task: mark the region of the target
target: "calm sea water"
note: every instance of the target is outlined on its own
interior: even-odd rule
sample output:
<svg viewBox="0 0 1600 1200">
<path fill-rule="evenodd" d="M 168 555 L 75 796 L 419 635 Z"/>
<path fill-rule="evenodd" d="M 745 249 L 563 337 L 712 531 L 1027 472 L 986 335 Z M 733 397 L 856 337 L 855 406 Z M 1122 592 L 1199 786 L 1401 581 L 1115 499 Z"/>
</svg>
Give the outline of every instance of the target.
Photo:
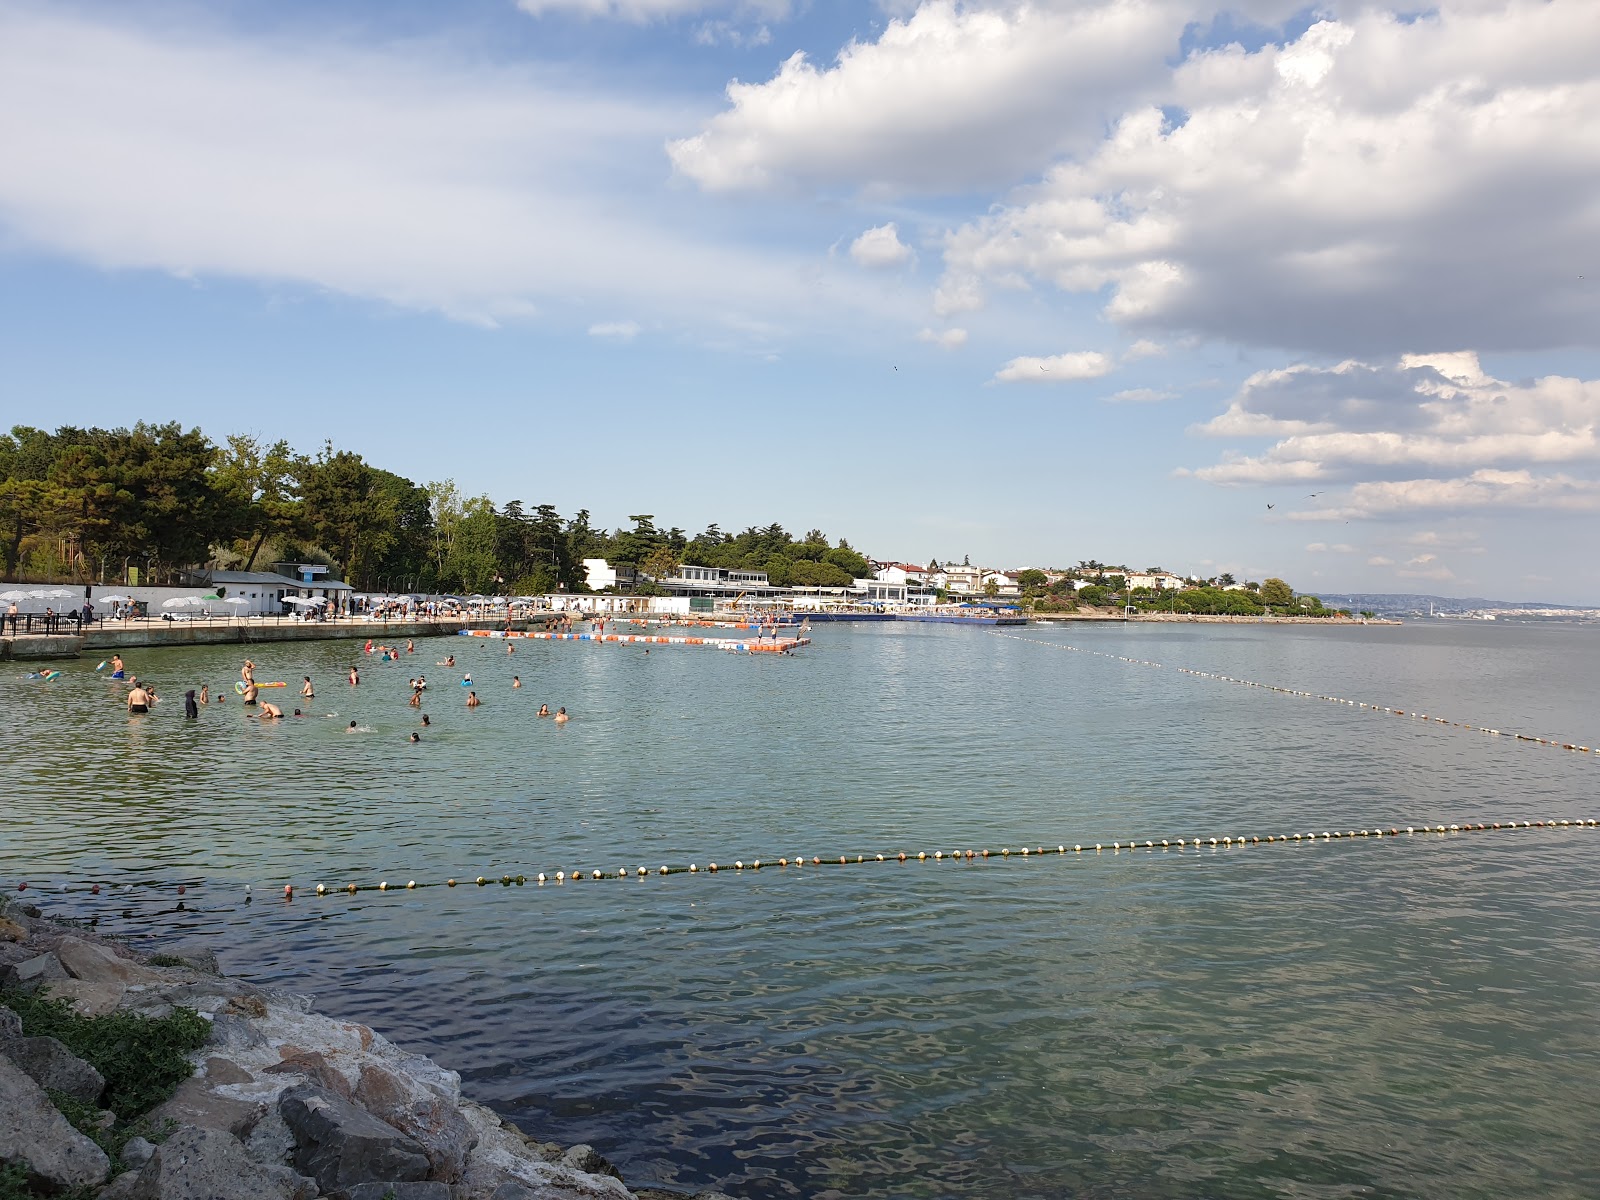
<svg viewBox="0 0 1600 1200">
<path fill-rule="evenodd" d="M 544 1138 L 597 1145 L 635 1185 L 721 1186 L 736 1197 L 1572 1197 L 1600 1195 L 1600 831 L 1545 831 L 962 862 L 908 863 L 315 898 L 307 886 L 766 859 L 1281 833 L 1366 826 L 1599 816 L 1600 756 L 1565 753 L 1050 648 L 1060 642 L 1595 745 L 1600 742 L 1600 628 L 1443 624 L 1349 629 L 1236 626 L 1028 627 L 1015 639 L 943 626 L 818 627 L 815 646 L 777 661 L 685 648 L 531 644 L 436 638 L 393 665 L 365 659 L 358 690 L 340 682 L 357 649 L 350 642 L 250 647 L 263 679 L 316 680 L 315 717 L 262 727 L 235 701 L 182 722 L 182 690 L 237 679 L 240 649 L 133 651 L 128 666 L 168 697 L 148 719 L 125 718 L 119 689 L 82 662 L 48 685 L 8 663 L 0 683 L 0 883 L 29 879 L 45 903 L 136 934 L 210 936 L 229 971 L 314 992 L 322 1009 L 368 1022 L 462 1072 L 466 1088 Z M 421 745 L 405 681 L 420 669 L 431 678 Z M 565 729 L 533 716 L 541 701 L 576 715 Z M 466 711 L 459 670 L 470 670 L 485 706 Z M 62 885 L 116 884 L 98 898 Z"/>
</svg>

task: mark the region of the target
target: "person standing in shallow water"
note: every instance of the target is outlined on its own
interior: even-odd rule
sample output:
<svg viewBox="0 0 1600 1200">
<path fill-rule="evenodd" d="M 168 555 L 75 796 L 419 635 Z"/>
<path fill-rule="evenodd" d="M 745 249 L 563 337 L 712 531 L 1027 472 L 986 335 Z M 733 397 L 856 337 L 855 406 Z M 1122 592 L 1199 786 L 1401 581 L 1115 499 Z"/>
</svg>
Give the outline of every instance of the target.
<svg viewBox="0 0 1600 1200">
<path fill-rule="evenodd" d="M 356 667 L 352 666 L 349 670 L 349 682 L 352 687 L 360 684 L 359 674 Z"/>
<path fill-rule="evenodd" d="M 198 705 L 196 699 L 196 692 L 192 689 L 185 692 L 185 715 L 186 719 L 198 719 Z"/>
<path fill-rule="evenodd" d="M 314 698 L 314 691 L 310 676 L 303 676 L 304 681 L 301 691 L 301 695 L 306 699 Z"/>
</svg>

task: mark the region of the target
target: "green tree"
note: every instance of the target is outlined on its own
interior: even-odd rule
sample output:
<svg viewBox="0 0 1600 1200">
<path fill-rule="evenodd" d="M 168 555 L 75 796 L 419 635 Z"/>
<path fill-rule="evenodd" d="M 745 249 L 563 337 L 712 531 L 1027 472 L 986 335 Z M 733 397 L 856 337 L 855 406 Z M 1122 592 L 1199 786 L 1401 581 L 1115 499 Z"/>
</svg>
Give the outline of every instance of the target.
<svg viewBox="0 0 1600 1200">
<path fill-rule="evenodd" d="M 242 569 L 251 571 L 265 541 L 270 537 L 295 536 L 302 530 L 302 512 L 298 495 L 298 481 L 306 463 L 283 439 L 266 447 L 252 435 L 229 435 L 217 456 L 213 471 L 216 486 L 230 508 L 229 517 L 239 536 L 251 540 Z"/>
<path fill-rule="evenodd" d="M 639 565 L 639 569 L 653 581 L 658 582 L 675 574 L 679 568 L 678 557 L 667 544 L 662 544 L 648 552 Z"/>
<path fill-rule="evenodd" d="M 396 538 L 396 511 L 391 493 L 380 485 L 379 473 L 358 454 L 348 451 L 335 451 L 329 441 L 317 457 L 304 465 L 299 483 L 306 522 L 312 534 L 342 568 L 348 581 L 360 589 L 375 586 L 375 565 L 390 551 Z"/>
<path fill-rule="evenodd" d="M 1262 602 L 1271 607 L 1289 606 L 1295 598 L 1293 592 L 1289 585 L 1281 579 L 1275 577 L 1266 579 L 1261 586 L 1260 594 Z"/>
<path fill-rule="evenodd" d="M 1018 573 L 1018 582 L 1024 591 L 1030 591 L 1044 588 L 1049 581 L 1046 572 L 1036 569 L 1026 569 Z"/>
</svg>

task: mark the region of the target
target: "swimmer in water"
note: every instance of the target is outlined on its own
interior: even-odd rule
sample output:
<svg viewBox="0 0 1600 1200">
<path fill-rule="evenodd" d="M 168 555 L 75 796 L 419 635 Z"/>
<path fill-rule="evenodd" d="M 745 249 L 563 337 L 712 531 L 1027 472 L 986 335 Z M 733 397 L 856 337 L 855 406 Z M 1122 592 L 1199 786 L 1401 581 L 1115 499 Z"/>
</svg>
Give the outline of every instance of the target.
<svg viewBox="0 0 1600 1200">
<path fill-rule="evenodd" d="M 356 667 L 352 666 L 349 670 L 348 678 L 351 686 L 359 685 L 359 674 Z"/>
<path fill-rule="evenodd" d="M 508 656 L 514 654 L 515 650 L 514 644 L 508 639 L 506 646 L 506 652 Z"/>
<path fill-rule="evenodd" d="M 410 735 L 409 741 L 413 744 L 419 743 L 421 739 L 419 733 L 413 731 Z"/>
<path fill-rule="evenodd" d="M 199 691 L 198 702 L 201 706 L 209 705 L 209 686 L 203 684 Z"/>
<path fill-rule="evenodd" d="M 472 682 L 472 678 L 470 672 L 464 674 L 462 682 L 465 685 L 470 686 Z"/>
<path fill-rule="evenodd" d="M 258 691 L 257 687 L 251 679 L 250 681 L 246 681 L 245 690 L 242 695 L 242 700 L 245 705 L 250 706 L 257 705 Z"/>
<path fill-rule="evenodd" d="M 515 689 L 520 689 L 521 687 L 520 677 L 514 674 L 512 686 Z"/>
<path fill-rule="evenodd" d="M 152 699 L 149 693 L 142 687 L 135 683 L 128 693 L 126 701 L 127 710 L 130 715 L 148 713 Z"/>
<path fill-rule="evenodd" d="M 451 667 L 455 667 L 456 663 L 454 655 L 447 655 L 447 659 L 440 665 Z"/>
<path fill-rule="evenodd" d="M 420 691 L 413 691 L 411 696 L 408 702 L 408 706 L 420 708 L 421 704 L 421 695 Z"/>
<path fill-rule="evenodd" d="M 269 702 L 262 702 L 260 706 L 262 719 L 281 719 L 284 715 L 281 708 Z"/>
<path fill-rule="evenodd" d="M 536 715 L 541 718 L 550 716 L 551 715 L 547 704 L 541 704 L 541 707 Z"/>
<path fill-rule="evenodd" d="M 347 728 L 347 732 L 356 732 L 358 728 L 356 720 L 351 720 Z"/>
<path fill-rule="evenodd" d="M 475 691 L 469 690 L 466 702 L 466 707 L 476 707 L 480 705 L 481 701 L 476 695 Z"/>
<path fill-rule="evenodd" d="M 303 676 L 304 681 L 301 690 L 301 695 L 306 699 L 314 698 L 314 691 L 310 676 Z"/>
<path fill-rule="evenodd" d="M 111 663 L 113 669 L 110 677 L 114 679 L 121 679 L 125 677 L 123 660 L 119 654 L 112 654 Z"/>
<path fill-rule="evenodd" d="M 406 652 L 409 654 L 414 653 L 414 643 L 412 639 L 408 639 L 406 645 Z"/>
<path fill-rule="evenodd" d="M 189 690 L 185 692 L 185 719 L 198 719 L 198 706 L 196 700 L 196 694 L 194 690 Z"/>
<path fill-rule="evenodd" d="M 293 716 L 297 718 L 303 717 L 302 709 L 295 708 L 293 712 Z"/>
<path fill-rule="evenodd" d="M 564 707 L 560 707 L 554 717 L 555 724 L 564 724 L 570 719 Z"/>
<path fill-rule="evenodd" d="M 253 680 L 253 672 L 255 668 L 253 661 L 246 659 L 240 670 L 241 679 L 248 684 Z"/>
<path fill-rule="evenodd" d="M 431 727 L 431 722 L 428 714 L 422 714 L 421 723 L 423 727 Z"/>
</svg>

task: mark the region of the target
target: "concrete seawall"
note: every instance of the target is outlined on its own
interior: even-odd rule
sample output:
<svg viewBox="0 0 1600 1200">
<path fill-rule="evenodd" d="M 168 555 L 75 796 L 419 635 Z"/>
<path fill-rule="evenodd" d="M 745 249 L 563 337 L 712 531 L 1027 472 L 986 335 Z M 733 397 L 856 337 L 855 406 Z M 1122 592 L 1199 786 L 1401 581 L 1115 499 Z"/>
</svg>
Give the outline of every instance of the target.
<svg viewBox="0 0 1600 1200">
<path fill-rule="evenodd" d="M 32 660 L 76 658 L 83 652 L 101 652 L 136 647 L 186 646 L 301 641 L 365 639 L 394 640 L 456 634 L 463 629 L 506 629 L 507 621 L 503 617 L 482 619 L 390 621 L 346 620 L 307 623 L 267 621 L 190 622 L 142 621 L 93 625 L 82 637 L 65 634 L 53 635 L 24 634 L 0 639 L 0 660 Z M 542 614 L 512 619 L 510 627 L 517 630 L 542 629 L 553 617 Z"/>
</svg>

